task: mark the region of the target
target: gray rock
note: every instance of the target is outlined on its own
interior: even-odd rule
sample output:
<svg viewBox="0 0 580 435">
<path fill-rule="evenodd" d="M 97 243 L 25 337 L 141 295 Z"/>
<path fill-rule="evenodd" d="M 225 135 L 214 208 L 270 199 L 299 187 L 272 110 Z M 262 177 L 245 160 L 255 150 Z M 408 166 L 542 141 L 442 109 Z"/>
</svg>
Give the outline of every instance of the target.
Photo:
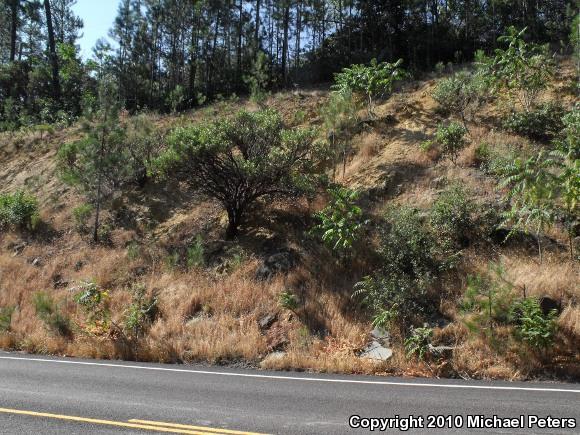
<svg viewBox="0 0 580 435">
<path fill-rule="evenodd" d="M 270 279 L 277 274 L 282 273 L 286 273 L 295 267 L 295 259 L 291 252 L 284 251 L 276 253 L 266 258 L 263 263 L 256 272 L 256 280 L 265 281 Z"/>
<path fill-rule="evenodd" d="M 378 361 L 385 361 L 391 358 L 393 353 L 392 349 L 383 346 L 379 341 L 373 340 L 370 344 L 365 347 L 359 356 L 362 358 L 370 359 Z"/>
<path fill-rule="evenodd" d="M 36 267 L 40 267 L 42 264 L 41 259 L 37 257 L 32 260 L 31 264 Z"/>
<path fill-rule="evenodd" d="M 276 320 L 278 315 L 274 314 L 268 314 L 259 319 L 258 324 L 261 330 L 265 330 L 269 329 Z"/>
<path fill-rule="evenodd" d="M 261 361 L 263 362 L 276 360 L 280 360 L 284 358 L 285 357 L 287 353 L 283 351 L 275 351 L 270 353 Z"/>
<path fill-rule="evenodd" d="M 390 341 L 390 335 L 388 331 L 384 329 L 379 327 L 375 327 L 371 332 L 370 334 L 372 338 L 384 344 L 388 345 Z"/>
</svg>

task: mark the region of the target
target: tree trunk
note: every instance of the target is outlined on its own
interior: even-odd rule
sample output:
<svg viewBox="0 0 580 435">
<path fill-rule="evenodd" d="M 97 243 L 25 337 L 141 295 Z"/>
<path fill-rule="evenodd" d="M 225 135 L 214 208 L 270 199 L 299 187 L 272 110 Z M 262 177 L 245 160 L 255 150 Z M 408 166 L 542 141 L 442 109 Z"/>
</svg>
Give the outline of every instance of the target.
<svg viewBox="0 0 580 435">
<path fill-rule="evenodd" d="M 243 21 L 243 4 L 242 0 L 239 0 L 239 6 L 238 4 L 239 14 L 239 19 L 237 33 L 237 79 L 236 77 L 238 91 L 241 87 L 242 73 L 242 43 Z"/>
<path fill-rule="evenodd" d="M 49 54 L 52 70 L 52 87 L 53 97 L 58 103 L 60 100 L 60 84 L 59 75 L 58 56 L 57 58 L 55 39 L 53 25 L 52 20 L 50 0 L 44 0 L 44 6 L 47 24 L 48 38 L 48 42 Z"/>
<path fill-rule="evenodd" d="M 259 51 L 260 47 L 260 10 L 261 0 L 256 0 L 256 7 L 255 34 L 254 39 L 255 37 L 255 47 L 256 53 Z"/>
<path fill-rule="evenodd" d="M 290 5 L 288 0 L 284 8 L 283 31 L 283 39 L 282 56 L 281 65 L 282 69 L 283 81 L 284 86 L 286 86 L 288 81 L 287 72 L 288 45 L 289 32 L 290 10 Z"/>
<path fill-rule="evenodd" d="M 18 24 L 18 12 L 20 0 L 11 0 L 10 4 L 11 12 L 11 21 L 10 44 L 10 60 L 12 63 L 15 59 L 16 53 L 16 44 Z"/>
<path fill-rule="evenodd" d="M 237 235 L 239 226 L 241 222 L 242 209 L 234 207 L 227 207 L 228 221 L 228 225 L 226 231 L 226 240 L 230 240 L 234 239 Z"/>
</svg>

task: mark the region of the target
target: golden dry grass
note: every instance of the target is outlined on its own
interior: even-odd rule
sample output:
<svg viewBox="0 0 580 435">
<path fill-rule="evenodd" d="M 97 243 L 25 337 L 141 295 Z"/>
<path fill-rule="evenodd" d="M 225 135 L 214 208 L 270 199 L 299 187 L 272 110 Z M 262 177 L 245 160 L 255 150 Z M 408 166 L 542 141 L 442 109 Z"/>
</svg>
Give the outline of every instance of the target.
<svg viewBox="0 0 580 435">
<path fill-rule="evenodd" d="M 75 128 L 54 134 L 42 143 L 25 135 L 17 139 L 27 145 L 18 150 L 12 146 L 0 147 L 7 164 L 0 168 L 0 191 L 26 187 L 41 198 L 42 217 L 54 234 L 45 239 L 10 233 L 0 233 L 0 307 L 15 307 L 9 332 L 0 332 L 0 348 L 95 358 L 118 358 L 165 362 L 233 362 L 242 360 L 266 369 L 300 370 L 417 376 L 457 376 L 502 379 L 524 379 L 542 367 L 542 362 L 526 348 L 514 341 L 509 326 L 496 329 L 494 340 L 467 330 L 459 305 L 469 274 L 488 273 L 488 263 L 501 261 L 505 268 L 505 278 L 532 296 L 549 295 L 565 305 L 557 324 L 563 336 L 557 347 L 574 365 L 578 359 L 578 342 L 580 335 L 580 267 L 567 259 L 565 250 L 549 246 L 542 266 L 532 252 L 517 248 L 480 249 L 477 245 L 464 250 L 459 272 L 442 285 L 445 296 L 438 309 L 452 322 L 445 328 L 435 328 L 434 343 L 458 346 L 449 361 L 423 363 L 404 357 L 403 337 L 393 333 L 394 358 L 383 364 L 359 358 L 359 352 L 369 340 L 370 320 L 351 297 L 354 282 L 372 270 L 371 246 L 367 246 L 349 269 L 339 265 L 323 251 L 303 249 L 304 233 L 314 212 L 325 207 L 327 198 L 321 194 L 311 201 L 263 204 L 263 209 L 245 229 L 239 243 L 248 253 L 232 268 L 207 267 L 189 270 L 166 266 L 167 254 L 198 233 L 212 240 L 218 239 L 223 229 L 224 214 L 218 204 L 184 195 L 168 216 L 153 213 L 153 203 L 142 199 L 137 192 L 122 199 L 141 216 L 156 217 L 155 225 L 113 230 L 111 246 L 91 246 L 86 237 L 76 234 L 69 210 L 83 200 L 63 185 L 55 175 L 54 154 L 59 144 L 79 136 Z M 534 146 L 523 138 L 502 132 L 483 122 L 484 118 L 498 115 L 495 107 L 485 106 L 470 125 L 469 146 L 462 152 L 457 166 L 420 150 L 420 143 L 432 137 L 438 123 L 443 121 L 430 94 L 436 81 L 431 80 L 411 85 L 377 108 L 377 121 L 364 126 L 352 143 L 355 154 L 347 163 L 346 176 L 337 179 L 352 188 L 382 192 L 379 200 L 368 205 L 370 213 L 381 211 L 388 204 L 409 204 L 427 210 L 445 184 L 457 182 L 467 187 L 479 204 L 497 198 L 496 182 L 476 168 L 475 149 L 483 142 L 502 154 L 510 147 L 526 151 Z M 81 332 L 76 326 L 72 340 L 52 334 L 37 316 L 31 299 L 37 291 L 48 291 L 74 325 L 83 323 L 85 317 L 73 300 L 76 285 L 90 278 L 109 291 L 112 322 L 122 327 L 132 297 L 131 288 L 139 283 L 158 298 L 159 315 L 139 338 L 129 342 L 115 327 L 98 335 Z M 304 254 L 302 263 L 287 275 L 265 283 L 254 278 L 263 243 L 280 239 Z M 326 89 L 270 96 L 268 104 L 281 111 L 288 124 L 319 125 L 318 109 L 327 97 Z M 152 115 L 153 122 L 163 129 L 193 121 L 201 122 L 244 107 L 252 109 L 252 103 L 244 100 L 221 103 L 176 117 Z M 293 312 L 279 306 L 279 294 L 285 290 L 295 294 L 300 304 Z M 269 313 L 278 316 L 271 328 L 262 332 L 257 322 Z M 137 241 L 141 247 L 138 256 L 128 256 L 127 246 Z M 561 245 L 566 245 L 560 228 L 549 233 Z M 26 241 L 24 250 L 14 253 L 14 246 Z M 159 189 L 152 192 L 159 196 L 175 193 Z M 269 355 L 279 348 L 286 352 L 280 356 Z M 14 141 L 3 133 L 0 142 Z M 35 258 L 41 259 L 38 267 L 31 264 Z"/>
</svg>

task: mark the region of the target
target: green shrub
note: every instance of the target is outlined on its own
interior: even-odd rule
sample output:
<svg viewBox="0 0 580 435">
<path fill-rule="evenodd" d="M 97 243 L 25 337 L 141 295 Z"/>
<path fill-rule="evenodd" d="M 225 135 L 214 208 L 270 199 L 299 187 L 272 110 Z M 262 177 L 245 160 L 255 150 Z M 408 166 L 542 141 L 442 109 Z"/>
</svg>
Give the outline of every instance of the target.
<svg viewBox="0 0 580 435">
<path fill-rule="evenodd" d="M 188 268 L 197 267 L 203 267 L 205 263 L 203 240 L 199 234 L 193 244 L 187 248 L 187 256 L 186 260 Z"/>
<path fill-rule="evenodd" d="M 565 111 L 561 105 L 554 103 L 545 103 L 534 109 L 528 111 L 516 112 L 512 112 L 503 122 L 503 127 L 508 130 L 522 136 L 539 141 L 548 141 L 556 137 L 562 130 L 564 126 L 562 121 Z"/>
<path fill-rule="evenodd" d="M 102 290 L 95 282 L 85 282 L 80 287 L 80 291 L 75 294 L 74 299 L 77 304 L 83 309 L 87 318 L 87 324 L 85 329 L 94 332 L 102 333 L 108 329 L 110 322 L 109 294 L 106 290 Z"/>
<path fill-rule="evenodd" d="M 472 216 L 474 209 L 474 205 L 468 196 L 466 190 L 460 185 L 454 185 L 441 193 L 433 205 L 430 212 L 430 224 L 435 236 L 444 250 L 449 254 L 460 248 L 466 247 L 470 239 L 470 235 L 473 231 L 474 223 Z"/>
<path fill-rule="evenodd" d="M 293 311 L 297 309 L 298 307 L 298 302 L 295 295 L 292 293 L 288 291 L 284 291 L 280 293 L 279 298 L 279 305 L 283 308 Z"/>
<path fill-rule="evenodd" d="M 132 289 L 132 302 L 125 312 L 125 317 L 124 322 L 125 330 L 135 338 L 141 335 L 145 330 L 156 318 L 158 314 L 158 308 L 157 299 L 154 295 L 148 296 L 144 285 L 135 285 Z"/>
<path fill-rule="evenodd" d="M 379 62 L 375 59 L 372 59 L 369 65 L 355 64 L 343 69 L 340 73 L 335 73 L 335 85 L 333 85 L 333 89 L 339 92 L 351 92 L 366 98 L 369 116 L 374 116 L 373 110 L 376 98 L 384 98 L 392 92 L 394 82 L 401 80 L 408 75 L 401 66 L 403 62 L 401 58 L 396 63 Z"/>
<path fill-rule="evenodd" d="M 367 222 L 362 220 L 362 209 L 354 204 L 358 197 L 358 192 L 341 187 L 328 190 L 331 197 L 330 205 L 314 216 L 319 220 L 319 224 L 314 228 L 314 232 L 320 234 L 321 239 L 332 251 L 340 254 L 344 254 L 351 250 L 354 244 L 358 239 L 364 227 Z"/>
<path fill-rule="evenodd" d="M 474 162 L 477 166 L 481 168 L 485 168 L 491 160 L 492 155 L 492 151 L 490 146 L 486 143 L 480 143 L 476 148 L 474 154 Z"/>
<path fill-rule="evenodd" d="M 433 334 L 433 328 L 424 327 L 422 328 L 413 328 L 412 333 L 404 342 L 407 357 L 409 358 L 415 356 L 420 360 L 424 360 L 425 356 L 429 354 L 429 347 Z"/>
<path fill-rule="evenodd" d="M 14 311 L 14 307 L 0 307 L 0 332 L 5 332 L 10 330 L 12 315 Z"/>
<path fill-rule="evenodd" d="M 90 204 L 86 203 L 73 208 L 72 212 L 75 223 L 76 230 L 82 233 L 86 233 L 89 227 L 88 222 L 93 212 L 94 207 Z"/>
<path fill-rule="evenodd" d="M 505 325 L 510 323 L 512 306 L 516 298 L 513 287 L 504 277 L 504 271 L 501 265 L 492 264 L 490 267 L 492 275 L 477 275 L 469 276 L 467 288 L 463 299 L 461 303 L 461 308 L 464 313 L 468 315 L 465 322 L 466 326 L 473 332 L 485 331 L 492 333 L 494 327 L 500 325 Z"/>
<path fill-rule="evenodd" d="M 0 194 L 0 227 L 16 227 L 22 229 L 33 230 L 39 222 L 38 207 L 36 198 L 21 191 L 11 194 Z"/>
<path fill-rule="evenodd" d="M 129 260 L 136 260 L 141 254 L 141 247 L 138 242 L 134 241 L 132 241 L 128 244 L 127 249 L 127 256 Z"/>
<path fill-rule="evenodd" d="M 515 316 L 517 320 L 515 329 L 516 337 L 526 342 L 533 348 L 538 350 L 545 349 L 553 344 L 557 326 L 556 322 L 557 314 L 556 310 L 552 310 L 548 315 L 544 315 L 541 308 L 538 300 L 534 298 L 526 298 L 514 304 L 512 312 L 516 313 Z"/>
<path fill-rule="evenodd" d="M 464 136 L 467 132 L 466 128 L 462 125 L 452 121 L 449 125 L 439 125 L 437 130 L 435 139 L 441 148 L 441 155 L 450 159 L 455 164 L 460 152 L 464 149 L 467 144 L 467 141 Z"/>
<path fill-rule="evenodd" d="M 460 117 L 464 124 L 470 108 L 476 106 L 479 98 L 479 90 L 474 76 L 465 72 L 459 72 L 448 78 L 441 79 L 436 86 L 431 95 L 438 104 L 443 113 L 456 115 Z"/>
<path fill-rule="evenodd" d="M 51 296 L 46 292 L 38 292 L 33 295 L 33 304 L 34 304 L 37 316 L 43 321 L 48 330 L 58 335 L 66 337 L 70 337 L 72 332 L 69 318 L 66 315 L 62 314 L 60 308 Z"/>
<path fill-rule="evenodd" d="M 435 254 L 436 244 L 416 209 L 403 207 L 388 211 L 386 218 L 386 224 L 380 231 L 380 252 L 382 267 L 371 276 L 367 276 L 360 282 L 355 285 L 354 297 L 359 297 L 363 305 L 371 308 L 376 317 L 385 316 L 391 321 L 396 319 L 405 326 L 413 323 L 432 310 L 433 306 L 427 295 L 427 289 L 439 267 Z"/>
</svg>

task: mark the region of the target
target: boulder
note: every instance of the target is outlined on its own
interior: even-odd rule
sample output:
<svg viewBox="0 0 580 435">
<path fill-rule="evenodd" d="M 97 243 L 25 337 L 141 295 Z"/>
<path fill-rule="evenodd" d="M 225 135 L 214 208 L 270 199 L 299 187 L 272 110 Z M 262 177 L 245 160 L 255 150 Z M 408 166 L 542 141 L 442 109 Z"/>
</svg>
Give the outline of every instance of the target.
<svg viewBox="0 0 580 435">
<path fill-rule="evenodd" d="M 385 347 L 377 340 L 374 340 L 364 348 L 361 353 L 359 357 L 379 361 L 385 361 L 391 358 L 393 353 L 392 349 Z"/>
<path fill-rule="evenodd" d="M 387 346 L 390 342 L 390 335 L 388 331 L 384 329 L 379 327 L 375 327 L 371 332 L 370 334 L 373 339 Z"/>
<path fill-rule="evenodd" d="M 260 266 L 256 272 L 256 279 L 262 281 L 266 281 L 280 273 L 286 273 L 294 267 L 296 262 L 291 252 L 283 251 L 268 256 Z"/>
<path fill-rule="evenodd" d="M 269 329 L 276 320 L 278 315 L 274 314 L 267 314 L 258 320 L 258 324 L 261 330 L 265 330 Z"/>
</svg>

